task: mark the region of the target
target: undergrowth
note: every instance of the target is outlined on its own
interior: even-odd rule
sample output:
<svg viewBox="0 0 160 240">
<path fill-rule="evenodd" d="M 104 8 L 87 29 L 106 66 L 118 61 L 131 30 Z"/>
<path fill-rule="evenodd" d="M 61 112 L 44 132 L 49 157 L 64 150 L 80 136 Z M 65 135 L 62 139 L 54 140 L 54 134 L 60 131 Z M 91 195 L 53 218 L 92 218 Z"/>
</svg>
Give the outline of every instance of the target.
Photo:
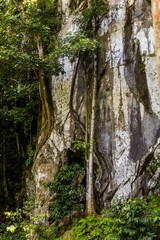
<svg viewBox="0 0 160 240">
<path fill-rule="evenodd" d="M 111 209 L 103 210 L 101 215 L 89 216 L 85 218 L 79 218 L 72 219 L 71 223 L 68 225 L 63 224 L 63 227 L 58 227 L 54 224 L 47 226 L 35 224 L 34 227 L 33 222 L 42 216 L 32 219 L 24 219 L 23 215 L 21 211 L 17 211 L 16 213 L 7 213 L 9 221 L 0 225 L 0 239 L 3 240 L 9 239 L 10 240 L 22 240 L 27 239 L 27 233 L 30 234 L 31 228 L 37 235 L 36 240 L 44 240 L 42 239 L 51 240 L 160 240 L 160 208 L 159 203 L 157 198 L 153 196 L 149 196 L 145 198 L 147 199 L 135 198 L 127 200 L 120 199 L 115 201 L 112 205 Z"/>
<path fill-rule="evenodd" d="M 158 199 L 153 196 L 148 196 L 145 200 L 140 198 L 134 198 L 127 200 L 120 199 L 115 201 L 112 205 L 111 209 L 102 211 L 102 215 L 90 216 L 85 218 L 77 219 L 73 219 L 72 224 L 68 226 L 64 226 L 60 228 L 56 227 L 51 231 L 49 233 L 46 239 L 51 240 L 114 240 L 160 240 L 160 207 L 158 203 Z"/>
<path fill-rule="evenodd" d="M 46 187 L 49 187 L 50 191 L 50 192 L 53 196 L 52 202 L 49 204 L 48 208 L 50 212 L 50 216 L 52 220 L 61 219 L 67 216 L 70 212 L 75 210 L 79 210 L 80 198 L 80 192 L 77 185 L 76 187 L 74 184 L 74 180 L 75 178 L 77 183 L 77 181 L 78 175 L 84 172 L 84 169 L 78 164 L 72 164 L 69 166 L 65 166 L 61 167 L 59 171 L 55 174 L 53 181 L 51 181 L 45 184 Z"/>
</svg>

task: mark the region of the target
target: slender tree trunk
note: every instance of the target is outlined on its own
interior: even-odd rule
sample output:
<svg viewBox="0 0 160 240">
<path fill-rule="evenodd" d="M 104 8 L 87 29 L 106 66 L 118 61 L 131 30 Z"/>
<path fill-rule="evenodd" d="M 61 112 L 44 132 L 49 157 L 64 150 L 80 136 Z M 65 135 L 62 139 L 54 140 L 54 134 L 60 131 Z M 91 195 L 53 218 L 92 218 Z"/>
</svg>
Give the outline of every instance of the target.
<svg viewBox="0 0 160 240">
<path fill-rule="evenodd" d="M 160 96 L 160 1 L 158 0 L 152 0 L 152 9 L 153 23 L 155 34 L 155 46 L 157 61 L 158 74 L 159 84 L 159 98 Z"/>
<path fill-rule="evenodd" d="M 3 186 L 5 201 L 8 202 L 9 197 L 7 184 L 6 177 L 6 170 L 7 154 L 7 143 L 6 134 L 7 133 L 3 132 L 3 155 L 2 159 L 3 163 L 2 161 L 3 176 Z"/>
<path fill-rule="evenodd" d="M 93 76 L 93 80 L 92 99 L 91 114 L 90 133 L 90 142 L 89 157 L 87 163 L 87 177 L 86 196 L 86 214 L 88 215 L 95 214 L 94 199 L 94 194 L 93 175 L 93 161 L 94 147 L 93 143 L 94 137 L 95 119 L 96 107 L 96 99 L 97 81 L 97 56 L 98 55 L 94 54 L 94 59 L 93 69 L 94 71 Z"/>
<path fill-rule="evenodd" d="M 87 64 L 85 60 L 83 63 L 82 61 L 84 72 L 84 78 L 85 94 L 85 143 L 87 146 L 88 140 L 88 89 L 87 74 L 87 70 L 86 68 Z M 85 158 L 86 164 L 87 166 L 88 154 L 88 149 L 86 149 L 85 154 Z"/>
<path fill-rule="evenodd" d="M 17 148 L 18 154 L 20 158 L 25 159 L 25 153 L 24 148 L 22 143 L 18 132 L 16 132 L 16 138 Z"/>
<path fill-rule="evenodd" d="M 93 68 L 93 79 L 92 98 L 91 106 L 90 133 L 89 155 L 88 158 L 86 162 L 86 168 L 87 172 L 86 181 L 86 215 L 88 215 L 95 214 L 94 197 L 94 191 L 93 172 L 93 163 L 94 147 L 93 143 L 94 137 L 95 119 L 96 107 L 96 99 L 97 81 L 97 55 L 98 54 L 94 53 Z M 95 18 L 92 23 L 94 30 L 95 36 L 96 34 L 96 23 Z M 88 0 L 88 6 L 90 9 L 92 0 Z"/>
<path fill-rule="evenodd" d="M 89 143 L 88 142 L 88 90 L 87 77 L 86 68 L 84 71 L 84 76 L 85 92 L 85 116 L 86 114 L 85 119 L 85 144 Z M 88 158 L 87 149 L 86 150 L 86 159 Z M 84 69 L 86 65 L 86 62 L 84 62 Z"/>
</svg>

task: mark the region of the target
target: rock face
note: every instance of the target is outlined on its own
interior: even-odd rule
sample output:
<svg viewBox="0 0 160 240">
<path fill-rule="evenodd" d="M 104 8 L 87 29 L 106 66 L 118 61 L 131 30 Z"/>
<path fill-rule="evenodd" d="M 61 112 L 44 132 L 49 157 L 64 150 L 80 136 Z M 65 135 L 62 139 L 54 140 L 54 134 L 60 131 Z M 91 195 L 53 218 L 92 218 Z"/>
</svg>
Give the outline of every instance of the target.
<svg viewBox="0 0 160 240">
<path fill-rule="evenodd" d="M 95 195 L 98 208 L 109 206 L 112 199 L 118 196 L 140 196 L 148 194 L 159 194 L 159 190 L 160 168 L 158 167 L 160 147 L 160 108 L 158 84 L 157 64 L 155 54 L 155 43 L 150 1 L 144 0 L 119 1 L 113 0 L 109 4 L 119 6 L 117 11 L 113 7 L 113 12 L 109 19 L 103 21 L 99 33 L 103 45 L 105 50 L 99 60 L 101 76 L 98 81 L 95 138 L 96 142 L 94 159 Z M 39 207 L 39 211 L 45 212 L 47 201 L 49 201 L 49 194 L 43 191 L 43 182 L 48 181 L 53 178 L 54 174 L 58 167 L 72 158 L 72 141 L 80 139 L 84 139 L 83 134 L 71 117 L 69 106 L 71 83 L 74 67 L 66 57 L 62 62 L 64 65 L 65 74 L 58 77 L 53 77 L 50 83 L 51 94 L 53 103 L 54 113 L 54 127 L 50 137 L 39 152 L 33 166 L 33 172 L 36 189 L 36 194 L 39 199 L 43 196 L 45 197 L 45 205 Z M 74 107 L 83 123 L 85 121 L 84 94 L 84 83 L 82 66 L 80 64 L 74 94 Z M 72 16 L 66 20 L 66 24 L 63 27 L 63 32 L 73 31 L 75 26 L 72 22 Z M 72 1 L 63 0 L 63 7 L 67 8 Z M 82 1 L 76 1 L 78 5 Z"/>
</svg>

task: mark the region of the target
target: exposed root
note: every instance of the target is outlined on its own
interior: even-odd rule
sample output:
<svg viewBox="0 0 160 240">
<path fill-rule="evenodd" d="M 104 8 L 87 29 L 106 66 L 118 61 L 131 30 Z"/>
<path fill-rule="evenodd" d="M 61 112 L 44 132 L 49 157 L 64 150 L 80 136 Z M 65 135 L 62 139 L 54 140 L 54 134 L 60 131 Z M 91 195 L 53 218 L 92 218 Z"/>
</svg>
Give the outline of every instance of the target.
<svg viewBox="0 0 160 240">
<path fill-rule="evenodd" d="M 84 124 L 80 121 L 78 114 L 73 108 L 73 103 L 74 89 L 77 75 L 78 71 L 78 69 L 80 61 L 80 53 L 79 56 L 75 65 L 73 74 L 71 87 L 70 100 L 69 105 L 71 116 L 75 122 L 81 129 L 84 134 L 85 132 L 85 128 Z"/>
</svg>

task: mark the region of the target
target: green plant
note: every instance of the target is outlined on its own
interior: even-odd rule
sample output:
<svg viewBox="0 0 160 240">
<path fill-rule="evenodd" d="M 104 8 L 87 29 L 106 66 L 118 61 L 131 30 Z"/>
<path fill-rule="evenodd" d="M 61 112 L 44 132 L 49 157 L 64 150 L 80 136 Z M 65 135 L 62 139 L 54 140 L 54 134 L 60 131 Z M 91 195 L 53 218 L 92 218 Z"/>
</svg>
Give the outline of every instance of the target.
<svg viewBox="0 0 160 240">
<path fill-rule="evenodd" d="M 72 32 L 68 32 L 66 35 L 65 39 L 63 40 L 59 50 L 62 56 L 64 55 L 68 57 L 72 63 L 74 60 L 75 62 L 76 56 L 77 58 L 80 52 L 82 53 L 80 54 L 88 52 L 92 53 L 98 49 L 101 49 L 100 44 L 99 40 L 98 42 L 98 37 L 97 39 L 93 37 L 93 34 L 91 37 L 91 31 L 88 31 L 84 33 L 82 33 L 84 32 L 79 30 L 73 34 Z"/>
<path fill-rule="evenodd" d="M 143 59 L 140 64 L 140 71 L 143 73 L 145 73 L 146 69 L 145 61 Z"/>
<path fill-rule="evenodd" d="M 71 240 L 87 240 L 91 239 L 98 240 L 104 240 L 107 235 L 109 231 L 108 220 L 108 218 L 104 218 L 104 216 L 95 216 L 91 215 L 86 218 L 83 218 L 78 221 L 73 228 L 73 231 Z"/>
<path fill-rule="evenodd" d="M 77 17 L 75 20 L 78 24 L 80 29 L 83 29 L 83 31 L 87 29 L 88 29 L 92 32 L 93 36 L 94 34 L 92 23 L 93 19 L 96 23 L 96 29 L 94 30 L 98 31 L 99 28 L 101 23 L 104 18 L 108 17 L 108 14 L 110 10 L 109 1 L 105 0 L 92 0 L 94 1 L 90 1 L 90 5 L 89 7 L 82 10 L 77 13 Z"/>
<path fill-rule="evenodd" d="M 78 164 L 73 164 L 67 167 L 65 166 L 61 168 L 60 169 L 56 174 L 54 178 L 51 182 L 45 184 L 46 187 L 49 187 L 51 195 L 52 193 L 53 195 L 53 199 L 52 203 L 49 204 L 49 210 L 53 219 L 58 219 L 63 218 L 68 215 L 69 212 L 73 210 L 77 210 L 79 209 L 80 197 L 80 193 L 78 189 L 78 185 L 77 187 L 73 186 L 73 181 L 76 176 L 84 171 L 84 169 Z"/>
<path fill-rule="evenodd" d="M 106 217 L 110 218 L 109 224 L 110 228 L 110 233 L 107 237 L 106 239 L 129 240 L 146 240 L 159 239 L 160 230 L 160 208 L 158 205 L 158 199 L 155 197 L 148 196 L 145 201 L 140 198 L 133 198 L 128 200 L 118 200 L 113 203 L 111 210 L 102 212 L 105 213 Z"/>
<path fill-rule="evenodd" d="M 158 155 L 154 157 L 153 158 L 152 160 L 146 169 L 146 171 L 150 173 L 152 176 L 153 174 L 157 169 L 159 166 L 160 168 L 160 155 Z"/>
<path fill-rule="evenodd" d="M 145 53 L 144 51 L 141 55 L 140 69 L 140 70 L 143 74 L 144 72 L 145 74 L 146 70 L 145 58 L 147 54 L 146 50 Z"/>
<path fill-rule="evenodd" d="M 34 151 L 33 149 L 29 152 L 28 157 L 25 163 L 25 164 L 27 168 L 31 166 L 33 162 L 33 156 L 34 158 L 35 149 Z"/>
<path fill-rule="evenodd" d="M 42 235 L 47 227 L 45 224 L 45 226 L 41 226 L 38 222 L 38 220 L 45 218 L 45 215 L 43 214 L 36 216 L 33 215 L 33 208 L 34 210 L 36 206 L 35 203 L 35 194 L 34 194 L 32 195 L 31 195 L 28 201 L 24 202 L 24 207 L 21 209 L 16 209 L 16 211 L 5 212 L 6 219 L 5 223 L 0 224 L 0 239 L 3 240 L 9 239 L 10 240 L 23 240 L 27 239 L 30 235 L 38 232 Z"/>
<path fill-rule="evenodd" d="M 84 154 L 88 153 L 91 147 L 91 146 L 96 144 L 96 142 L 93 138 L 92 140 L 86 143 L 80 140 L 74 141 L 73 140 L 74 147 L 76 150 L 80 150 L 80 151 L 84 152 Z"/>
<path fill-rule="evenodd" d="M 37 207 L 36 204 L 37 206 L 35 195 L 35 193 L 31 194 L 31 195 L 28 200 L 23 203 L 23 212 L 25 215 L 30 214 L 34 211 L 33 210 Z"/>
<path fill-rule="evenodd" d="M 17 239 L 21 240 L 25 240 L 27 239 L 26 236 L 25 232 L 17 228 L 15 228 L 14 224 L 13 226 L 11 221 L 6 221 L 5 223 L 1 223 L 0 226 L 0 239 L 3 240 L 17 240 Z"/>
</svg>

